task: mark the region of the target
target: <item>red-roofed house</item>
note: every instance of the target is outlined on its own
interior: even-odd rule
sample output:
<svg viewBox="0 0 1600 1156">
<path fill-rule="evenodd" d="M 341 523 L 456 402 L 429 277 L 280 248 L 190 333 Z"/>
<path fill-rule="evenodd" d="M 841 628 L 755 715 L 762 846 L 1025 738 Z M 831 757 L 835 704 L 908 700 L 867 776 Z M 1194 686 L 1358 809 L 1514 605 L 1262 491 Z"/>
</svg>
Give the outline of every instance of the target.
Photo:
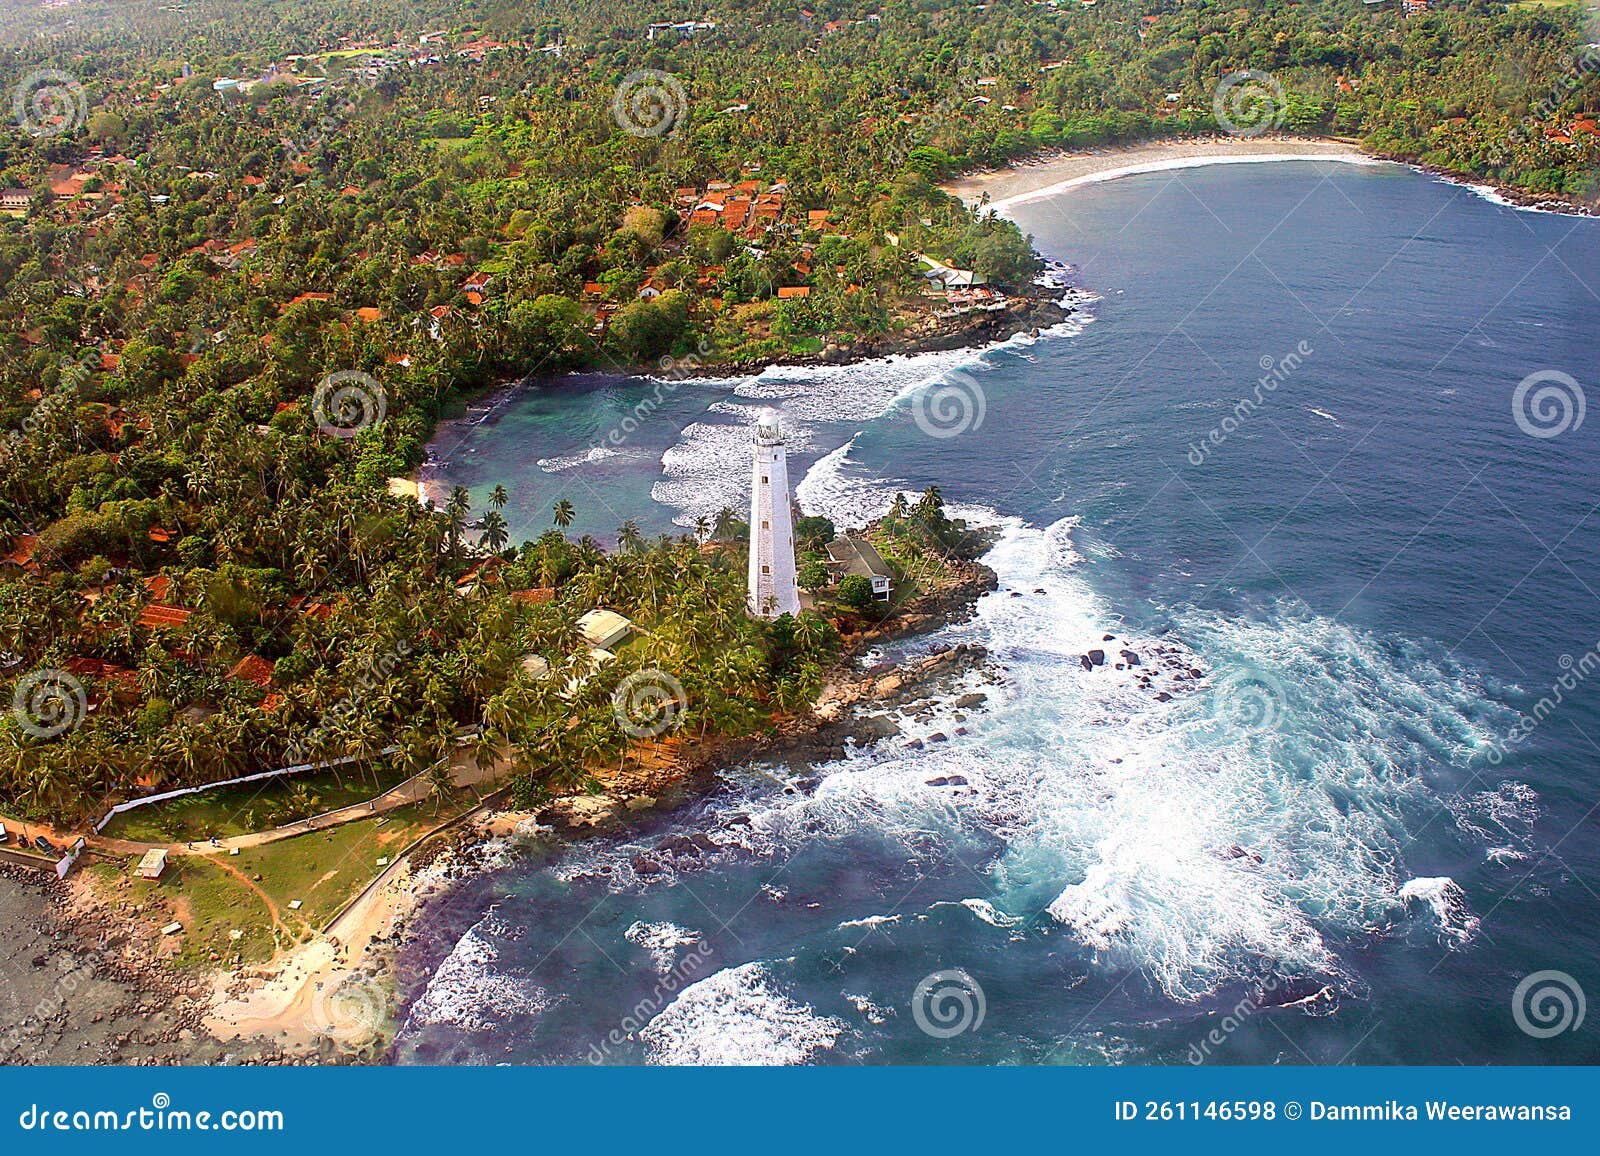
<svg viewBox="0 0 1600 1156">
<path fill-rule="evenodd" d="M 241 680 L 250 682 L 264 689 L 270 687 L 274 669 L 274 663 L 255 654 L 245 656 L 228 671 L 226 677 L 231 680 Z"/>
</svg>

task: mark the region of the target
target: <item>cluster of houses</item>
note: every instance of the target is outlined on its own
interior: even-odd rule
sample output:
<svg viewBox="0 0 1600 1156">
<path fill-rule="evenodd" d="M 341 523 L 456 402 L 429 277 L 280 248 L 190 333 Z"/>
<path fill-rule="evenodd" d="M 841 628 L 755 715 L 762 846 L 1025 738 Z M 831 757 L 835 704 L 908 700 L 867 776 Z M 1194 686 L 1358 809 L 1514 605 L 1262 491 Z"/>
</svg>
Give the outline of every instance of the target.
<svg viewBox="0 0 1600 1156">
<path fill-rule="evenodd" d="M 678 188 L 673 202 L 691 228 L 697 225 L 714 225 L 749 241 L 760 241 L 773 231 L 796 232 L 799 228 L 797 223 L 783 223 L 786 197 L 788 192 L 787 182 L 780 180 L 765 186 L 759 179 L 744 179 L 737 182 L 712 181 L 703 190 L 692 187 Z M 826 225 L 826 211 L 811 213 L 807 224 Z"/>
<path fill-rule="evenodd" d="M 1574 147 L 1584 144 L 1582 137 L 1586 136 L 1592 138 L 1600 136 L 1600 128 L 1597 124 L 1595 116 L 1586 114 L 1576 118 L 1567 126 L 1556 125 L 1545 128 L 1544 138 L 1550 143 Z"/>
</svg>

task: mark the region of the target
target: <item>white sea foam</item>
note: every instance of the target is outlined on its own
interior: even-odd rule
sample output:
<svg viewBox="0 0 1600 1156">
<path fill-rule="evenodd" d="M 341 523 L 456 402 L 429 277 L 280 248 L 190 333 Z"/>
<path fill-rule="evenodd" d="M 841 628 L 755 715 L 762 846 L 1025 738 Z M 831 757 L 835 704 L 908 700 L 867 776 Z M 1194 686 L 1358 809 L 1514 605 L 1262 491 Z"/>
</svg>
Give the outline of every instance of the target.
<svg viewBox="0 0 1600 1156">
<path fill-rule="evenodd" d="M 971 733 L 915 752 L 893 742 L 835 764 L 808 796 L 756 791 L 738 804 L 749 822 L 719 833 L 752 854 L 777 857 L 869 829 L 900 840 L 907 870 L 942 871 L 972 838 L 1005 848 L 993 867 L 999 909 L 1037 910 L 1031 891 L 1042 878 L 1062 881 L 1048 913 L 1104 965 L 1138 968 L 1171 997 L 1190 1000 L 1269 968 L 1287 974 L 1340 976 L 1339 947 L 1393 918 L 1409 822 L 1431 812 L 1424 770 L 1459 762 L 1501 721 L 1471 676 L 1413 647 L 1388 643 L 1292 606 L 1257 622 L 1193 609 L 1174 613 L 1176 634 L 1158 639 L 1130 634 L 1077 573 L 1069 521 L 1039 531 L 1010 520 L 990 558 L 1002 588 L 979 603 L 976 619 L 943 632 L 942 640 L 981 642 L 1004 672 L 1004 692 L 969 723 Z M 1082 670 L 1076 661 L 1087 649 L 1125 647 L 1147 658 L 1166 646 L 1168 662 L 1198 673 L 1190 691 L 1162 704 L 1136 684 L 1141 668 Z M 929 783 L 959 775 L 960 791 Z"/>
<path fill-rule="evenodd" d="M 945 629 L 934 641 L 980 643 L 1002 680 L 960 733 L 916 751 L 900 740 L 848 755 L 803 792 L 773 791 L 770 777 L 751 773 L 749 790 L 726 805 L 743 816 L 716 834 L 729 853 L 782 861 L 800 850 L 872 835 L 898 843 L 892 857 L 908 875 L 941 878 L 955 861 L 980 862 L 995 888 L 988 907 L 961 905 L 996 922 L 1041 909 L 1098 964 L 1138 970 L 1169 997 L 1187 1000 L 1269 973 L 1340 980 L 1342 949 L 1393 923 L 1403 903 L 1424 898 L 1452 938 L 1470 932 L 1470 915 L 1451 906 L 1454 893 L 1406 894 L 1405 849 L 1439 804 L 1427 782 L 1465 769 L 1469 756 L 1510 721 L 1476 677 L 1422 646 L 1370 635 L 1290 603 L 1249 617 L 1180 606 L 1167 612 L 1171 633 L 1152 638 L 1129 630 L 1081 573 L 1071 519 L 1040 530 L 1008 518 L 988 559 L 1001 583 L 967 622 Z M 1513 785 L 1460 807 L 1500 847 L 1519 837 L 1532 801 Z M 618 889 L 659 887 L 663 876 L 636 877 L 629 864 L 641 845 L 590 851 L 610 859 L 608 874 Z M 1185 676 L 1165 703 L 1138 682 L 1157 664 Z M 1141 665 L 1081 667 L 1082 655 L 1095 648 L 1141 655 Z M 706 869 L 693 859 L 673 871 Z"/>
<path fill-rule="evenodd" d="M 494 916 L 465 933 L 435 972 L 424 992 L 413 1005 L 400 1034 L 405 1035 L 425 1025 L 448 1024 L 465 1031 L 487 1031 L 512 1015 L 537 1015 L 554 1004 L 548 992 L 534 982 L 497 966 L 501 955 L 494 943 Z"/>
<path fill-rule="evenodd" d="M 1006 929 L 1016 927 L 1025 921 L 1021 917 L 1009 915 L 1000 911 L 989 901 L 979 898 L 970 898 L 954 902 L 943 901 L 932 904 L 930 909 L 951 906 L 960 907 L 970 912 L 984 923 L 997 928 Z"/>
<path fill-rule="evenodd" d="M 688 987 L 639 1033 L 653 1065 L 794 1065 L 808 1062 L 819 1052 L 833 1047 L 848 1027 L 842 1021 L 826 1016 L 780 992 L 767 966 L 759 961 L 725 969 Z"/>
<path fill-rule="evenodd" d="M 1219 165 L 1293 162 L 1338 163 L 1373 166 L 1396 163 L 1352 153 L 1334 153 L 1328 155 L 1276 154 L 1223 155 L 1161 159 L 1137 163 L 1066 179 L 1044 187 L 990 202 L 984 208 L 1007 217 L 1016 206 L 1054 197 L 1076 188 L 1136 175 Z"/>
<path fill-rule="evenodd" d="M 874 929 L 881 926 L 900 922 L 901 916 L 897 915 L 873 915 L 865 917 L 843 921 L 837 925 L 837 930 L 845 930 L 855 928 L 861 928 Z"/>
<path fill-rule="evenodd" d="M 600 446 L 593 446 L 580 453 L 570 455 L 539 459 L 537 465 L 546 473 L 555 473 L 621 456 L 621 451 L 610 447 Z"/>
<path fill-rule="evenodd" d="M 646 922 L 636 921 L 624 932 L 624 938 L 647 952 L 657 970 L 664 975 L 668 974 L 675 965 L 677 952 L 680 948 L 695 946 L 703 940 L 701 934 L 668 921 Z"/>
<path fill-rule="evenodd" d="M 1479 919 L 1470 913 L 1464 890 L 1451 877 L 1424 877 L 1410 879 L 1400 889 L 1398 893 L 1401 902 L 1418 901 L 1429 907 L 1438 921 L 1441 932 L 1445 937 L 1458 943 L 1464 943 L 1472 937 L 1480 923 Z"/>
<path fill-rule="evenodd" d="M 895 490 L 881 480 L 844 472 L 853 438 L 838 427 L 864 424 L 883 416 L 957 370 L 981 375 L 992 357 L 1015 356 L 1039 340 L 1075 336 L 1092 318 L 1079 312 L 1042 331 L 1040 339 L 1022 333 L 984 347 L 894 356 L 837 366 L 773 366 L 737 384 L 734 399 L 714 403 L 707 412 L 732 418 L 730 422 L 708 421 L 692 423 L 662 456 L 663 478 L 652 487 L 652 499 L 677 511 L 674 522 L 689 526 L 698 516 L 712 517 L 725 506 L 741 512 L 749 501 L 749 429 L 756 413 L 771 406 L 781 411 L 790 458 L 824 449 L 828 442 L 818 442 L 823 426 L 844 443 L 827 449 L 820 472 L 814 468 L 796 487 L 796 498 L 807 513 L 822 514 L 842 525 L 856 525 L 885 511 Z"/>
</svg>

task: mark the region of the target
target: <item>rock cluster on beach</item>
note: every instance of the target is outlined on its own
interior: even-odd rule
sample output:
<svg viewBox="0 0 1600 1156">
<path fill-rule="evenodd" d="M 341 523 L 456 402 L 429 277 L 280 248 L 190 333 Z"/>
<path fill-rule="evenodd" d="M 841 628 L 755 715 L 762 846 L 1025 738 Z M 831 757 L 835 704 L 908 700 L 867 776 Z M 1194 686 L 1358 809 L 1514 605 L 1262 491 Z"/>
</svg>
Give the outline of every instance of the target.
<svg viewBox="0 0 1600 1156">
<path fill-rule="evenodd" d="M 158 938 L 142 934 L 137 921 L 108 907 L 83 903 L 73 892 L 74 884 L 0 865 L 0 918 L 8 929 L 0 957 L 0 1063 L 150 1065 L 295 1062 L 270 1044 L 224 1044 L 206 1034 L 202 1019 L 212 989 L 205 975 L 180 973 L 158 959 L 150 946 Z"/>
</svg>

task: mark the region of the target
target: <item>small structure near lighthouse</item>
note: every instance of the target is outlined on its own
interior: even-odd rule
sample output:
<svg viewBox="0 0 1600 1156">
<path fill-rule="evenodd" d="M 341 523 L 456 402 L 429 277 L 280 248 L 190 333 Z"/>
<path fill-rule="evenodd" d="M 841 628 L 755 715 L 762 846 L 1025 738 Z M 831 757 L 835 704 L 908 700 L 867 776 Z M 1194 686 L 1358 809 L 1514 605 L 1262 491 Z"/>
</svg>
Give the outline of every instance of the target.
<svg viewBox="0 0 1600 1156">
<path fill-rule="evenodd" d="M 768 408 L 759 415 L 754 442 L 748 580 L 748 597 L 750 613 L 769 620 L 783 614 L 798 614 L 800 610 L 792 511 L 785 446 L 777 412 Z"/>
</svg>

